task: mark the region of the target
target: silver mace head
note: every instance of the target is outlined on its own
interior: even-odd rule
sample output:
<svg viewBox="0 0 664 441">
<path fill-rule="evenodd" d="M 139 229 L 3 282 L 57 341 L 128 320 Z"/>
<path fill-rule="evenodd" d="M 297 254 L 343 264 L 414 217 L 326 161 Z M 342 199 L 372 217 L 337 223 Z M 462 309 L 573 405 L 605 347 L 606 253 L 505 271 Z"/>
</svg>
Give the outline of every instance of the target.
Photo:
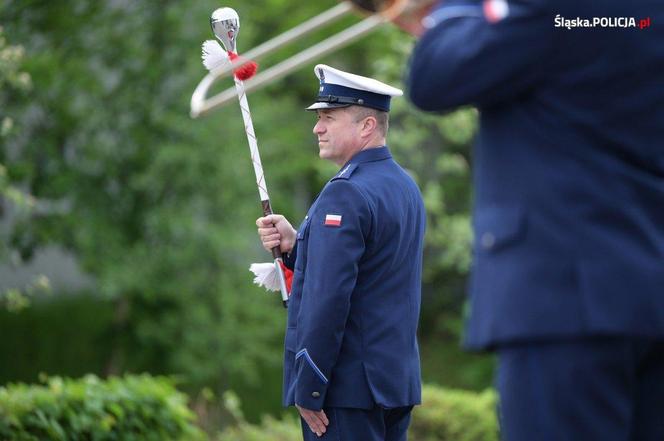
<svg viewBox="0 0 664 441">
<path fill-rule="evenodd" d="M 234 9 L 227 7 L 215 9 L 210 18 L 210 22 L 212 30 L 215 35 L 220 41 L 226 51 L 236 52 L 236 38 L 240 28 L 239 17 L 237 13 Z"/>
</svg>

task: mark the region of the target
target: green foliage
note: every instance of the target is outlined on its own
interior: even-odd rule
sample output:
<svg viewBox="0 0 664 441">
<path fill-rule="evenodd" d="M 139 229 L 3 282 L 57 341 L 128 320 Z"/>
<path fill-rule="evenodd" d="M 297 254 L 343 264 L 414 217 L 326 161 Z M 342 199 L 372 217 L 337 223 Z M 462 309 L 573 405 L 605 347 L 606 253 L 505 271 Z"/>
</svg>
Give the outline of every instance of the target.
<svg viewBox="0 0 664 441">
<path fill-rule="evenodd" d="M 207 436 L 194 425 L 194 415 L 187 406 L 185 396 L 174 388 L 172 380 L 163 377 L 135 376 L 115 377 L 103 382 L 91 374 L 79 380 L 63 379 L 59 377 L 43 378 L 45 385 L 11 384 L 0 389 L 0 436 L 4 440 L 141 440 L 180 440 L 185 441 L 206 440 Z M 413 441 L 498 441 L 498 428 L 495 414 L 496 404 L 496 393 L 489 389 L 479 393 L 425 386 L 423 390 L 423 404 L 415 408 L 409 432 L 409 439 Z M 235 394 L 228 392 L 224 394 L 223 407 L 234 419 L 234 423 L 229 425 L 213 439 L 220 441 L 296 441 L 301 439 L 300 423 L 293 409 L 282 420 L 266 415 L 258 425 L 247 422 L 243 415 L 239 400 Z"/>
<path fill-rule="evenodd" d="M 31 89 L 31 76 L 26 72 L 22 71 L 21 66 L 25 55 L 23 46 L 17 45 L 10 45 L 6 39 L 4 28 L 0 25 L 0 143 L 3 147 L 0 151 L 0 196 L 20 208 L 33 209 L 35 203 L 34 198 L 24 193 L 12 184 L 5 165 L 7 153 L 4 144 L 4 139 L 11 135 L 15 130 L 14 120 L 9 112 L 10 108 L 9 103 L 16 95 Z M 1 240 L 0 245 L 0 256 L 6 252 L 6 240 Z"/>
<path fill-rule="evenodd" d="M 16 132 L 14 120 L 8 110 L 10 100 L 17 94 L 31 89 L 31 79 L 28 73 L 21 70 L 21 66 L 24 56 L 24 50 L 21 45 L 9 45 L 4 35 L 4 29 L 0 25 L 0 143 L 3 147 L 0 151 L 0 215 L 2 212 L 5 204 L 12 206 L 19 216 L 26 216 L 35 206 L 35 200 L 33 196 L 23 191 L 12 182 L 7 172 L 4 143 L 4 139 Z M 0 292 L 0 306 L 12 312 L 17 312 L 27 307 L 30 303 L 30 298 L 35 292 L 42 291 L 48 288 L 49 280 L 43 276 L 37 276 L 34 281 L 27 286 L 10 288 Z M 12 246 L 3 228 L 0 232 L 0 262 L 8 261 L 13 252 Z"/>
<path fill-rule="evenodd" d="M 435 338 L 430 337 L 420 342 L 420 354 L 423 377 L 425 383 L 459 389 L 478 391 L 486 389 L 492 385 L 495 361 L 493 355 L 473 353 L 461 350 L 458 343 L 449 339 L 436 340 Z"/>
<path fill-rule="evenodd" d="M 12 74 L 0 73 L 0 81 L 21 82 L 20 71 L 32 78 L 32 89 L 0 88 L 0 111 L 13 115 L 0 152 L 0 184 L 20 188 L 44 209 L 18 217 L 13 229 L 0 242 L 26 261 L 42 246 L 56 244 L 74 253 L 87 273 L 97 282 L 96 290 L 114 309 L 102 364 L 95 355 L 81 370 L 110 372 L 143 371 L 181 375 L 188 391 L 209 387 L 216 393 L 231 388 L 239 391 L 252 415 L 277 411 L 284 319 L 279 300 L 252 285 L 248 264 L 269 258 L 256 239 L 254 220 L 261 214 L 241 116 L 237 105 L 230 105 L 201 120 L 190 120 L 188 105 L 192 90 L 206 72 L 200 62 L 200 42 L 213 37 L 208 26 L 209 13 L 220 5 L 215 1 L 117 2 L 24 2 L 12 0 L 0 4 L 4 29 L 21 51 L 12 51 Z M 476 112 L 468 108 L 442 117 L 419 113 L 403 98 L 393 102 L 389 143 L 396 158 L 412 173 L 423 192 L 428 213 L 421 336 L 426 345 L 456 347 L 461 328 L 465 281 L 469 263 L 471 189 L 469 183 L 470 155 L 468 147 L 476 126 Z M 312 68 L 317 61 L 371 76 L 402 87 L 403 70 L 414 39 L 387 25 L 341 51 L 317 60 L 275 85 L 248 95 L 273 207 L 297 225 L 315 196 L 336 168 L 319 161 L 312 129 L 315 116 L 302 110 L 318 90 Z M 315 2 L 284 0 L 253 2 L 229 0 L 243 21 L 237 47 L 241 53 L 337 3 L 333 0 Z M 458 380 L 432 363 L 425 365 L 424 376 L 448 385 Z M 308 45 L 316 35 L 259 62 L 261 68 Z M 360 18 L 350 17 L 331 27 L 335 31 Z M 483 375 L 463 379 L 464 385 L 482 377 L 474 387 L 484 387 Z M 233 87 L 230 79 L 212 89 Z M 59 367 L 46 363 L 48 371 Z M 246 399 L 247 390 L 256 398 Z"/>
<path fill-rule="evenodd" d="M 6 310 L 15 313 L 22 311 L 32 304 L 32 299 L 41 294 L 50 294 L 50 282 L 47 276 L 41 275 L 35 275 L 28 284 L 20 288 L 10 288 L 0 293 L 0 304 L 4 304 Z"/>
<path fill-rule="evenodd" d="M 221 441 L 300 441 L 302 438 L 302 431 L 299 420 L 293 416 L 288 416 L 283 419 L 277 419 L 271 416 L 265 416 L 260 424 L 251 424 L 244 421 L 223 431 L 216 440 Z"/>
<path fill-rule="evenodd" d="M 489 389 L 479 393 L 449 389 L 442 389 L 427 385 L 423 390 L 423 404 L 414 410 L 409 439 L 413 441 L 498 441 L 498 425 L 495 415 L 497 400 L 495 391 Z"/>
<path fill-rule="evenodd" d="M 409 432 L 409 440 L 414 441 L 498 441 L 498 424 L 495 416 L 496 402 L 496 393 L 489 389 L 479 393 L 450 389 L 439 388 L 434 386 L 425 386 L 423 390 L 423 403 L 414 409 Z M 237 416 L 237 423 L 220 434 L 217 441 L 296 441 L 302 439 L 299 419 L 294 417 L 294 412 L 281 420 L 266 416 L 259 425 L 252 425 L 243 420 L 241 414 Z"/>
<path fill-rule="evenodd" d="M 126 4 L 74 1 L 65 6 L 47 3 L 29 6 L 21 2 L 10 2 L 1 6 L 11 32 L 26 48 L 26 67 L 33 77 L 35 86 L 28 99 L 14 104 L 25 135 L 7 138 L 7 146 L 15 153 L 7 165 L 8 174 L 25 184 L 38 199 L 58 208 L 19 221 L 9 240 L 20 245 L 20 254 L 27 260 L 38 247 L 55 242 L 76 253 L 85 270 L 96 278 L 99 292 L 116 301 L 118 327 L 123 333 L 122 343 L 108 350 L 113 372 L 144 370 L 184 374 L 190 386 L 212 385 L 216 390 L 229 387 L 228 378 L 240 378 L 250 383 L 259 381 L 258 366 L 279 366 L 281 312 L 277 298 L 268 298 L 252 286 L 247 268 L 252 259 L 263 257 L 255 238 L 253 219 L 260 214 L 239 112 L 234 108 L 226 112 L 228 120 L 220 132 L 219 120 L 191 121 L 188 115 L 188 97 L 205 70 L 200 63 L 200 42 L 211 35 L 207 23 L 212 4 L 130 2 Z M 274 124 L 288 127 L 283 116 L 275 113 L 282 119 Z"/>
<path fill-rule="evenodd" d="M 79 377 L 87 373 L 106 375 L 110 361 L 108 350 L 122 337 L 113 326 L 114 318 L 113 302 L 93 297 L 88 292 L 77 295 L 56 293 L 48 298 L 35 297 L 31 307 L 18 312 L 0 311 L 0 351 L 2 361 L 0 365 L 0 384 L 16 381 L 35 382 L 42 371 L 52 375 Z"/>
<path fill-rule="evenodd" d="M 86 440 L 109 441 L 114 440 L 157 441 L 180 440 L 185 441 L 206 440 L 205 436 L 194 424 L 194 416 L 186 404 L 186 397 L 174 388 L 171 380 L 146 376 L 128 376 L 102 381 L 91 375 L 79 380 L 63 379 L 58 377 L 48 378 L 44 385 L 12 384 L 0 389 L 0 438 L 8 441 L 55 440 Z"/>
<path fill-rule="evenodd" d="M 0 368 L 0 384 L 12 381 L 34 382 L 40 372 L 69 377 L 77 377 L 89 372 L 105 376 L 115 364 L 130 363 L 113 358 L 130 354 L 128 338 L 124 329 L 118 325 L 113 301 L 92 296 L 88 292 L 76 295 L 55 293 L 47 298 L 36 298 L 30 308 L 14 313 L 0 310 L 0 354 L 4 354 Z M 492 358 L 461 352 L 456 341 L 431 339 L 421 341 L 420 350 L 424 378 L 426 382 L 460 388 L 478 390 L 486 387 L 492 383 Z M 229 378 L 228 383 L 241 398 L 243 413 L 250 422 L 259 421 L 261 414 L 269 413 L 280 414 L 281 380 L 282 371 L 280 366 L 273 367 L 259 366 L 259 376 L 265 380 L 251 384 L 239 377 Z M 214 429 L 223 418 L 215 418 L 205 425 Z M 126 348 L 119 353 L 109 353 L 117 347 Z M 194 396 L 197 390 L 187 388 Z M 211 407 L 221 407 L 215 401 Z M 280 347 L 275 347 L 274 351 L 280 351 Z M 208 410 L 216 415 L 214 409 Z M 152 369 L 157 372 L 158 366 Z"/>
<path fill-rule="evenodd" d="M 231 392 L 227 392 L 224 397 L 224 406 L 234 417 L 235 423 L 226 428 L 216 439 L 219 441 L 280 441 L 301 440 L 301 431 L 299 420 L 293 415 L 287 415 L 281 420 L 269 415 L 263 417 L 260 424 L 252 424 L 246 421 L 241 410 L 240 402 L 237 396 Z"/>
<path fill-rule="evenodd" d="M 4 28 L 0 25 L 0 90 L 8 88 L 23 90 L 29 89 L 31 85 L 31 79 L 28 73 L 21 70 L 21 65 L 24 55 L 24 49 L 22 46 L 9 44 L 5 36 Z M 2 127 L 3 129 L 0 133 L 2 136 L 6 135 L 7 126 L 3 119 Z"/>
</svg>

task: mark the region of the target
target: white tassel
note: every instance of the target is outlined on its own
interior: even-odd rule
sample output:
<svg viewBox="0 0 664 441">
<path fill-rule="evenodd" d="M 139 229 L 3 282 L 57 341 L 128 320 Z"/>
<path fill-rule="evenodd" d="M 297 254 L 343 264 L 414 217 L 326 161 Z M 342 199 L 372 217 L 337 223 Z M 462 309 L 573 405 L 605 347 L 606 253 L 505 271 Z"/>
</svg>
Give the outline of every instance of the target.
<svg viewBox="0 0 664 441">
<path fill-rule="evenodd" d="M 279 278 L 273 261 L 268 263 L 252 263 L 249 269 L 255 276 L 254 283 L 271 291 L 280 291 L 280 287 Z"/>
<path fill-rule="evenodd" d="M 213 40 L 206 40 L 202 46 L 202 58 L 204 66 L 211 71 L 226 65 L 230 64 L 229 56 L 217 41 Z"/>
</svg>

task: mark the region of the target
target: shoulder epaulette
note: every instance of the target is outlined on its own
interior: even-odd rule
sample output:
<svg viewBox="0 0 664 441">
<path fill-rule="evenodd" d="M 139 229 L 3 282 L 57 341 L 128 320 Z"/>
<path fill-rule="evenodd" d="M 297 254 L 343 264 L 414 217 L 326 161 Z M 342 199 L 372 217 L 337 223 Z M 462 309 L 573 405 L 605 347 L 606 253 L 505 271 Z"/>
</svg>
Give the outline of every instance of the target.
<svg viewBox="0 0 664 441">
<path fill-rule="evenodd" d="M 358 166 L 358 164 L 354 163 L 350 163 L 352 164 L 349 164 L 341 170 L 338 174 L 333 177 L 330 181 L 333 181 L 339 179 L 349 179 L 352 174 Z"/>
</svg>

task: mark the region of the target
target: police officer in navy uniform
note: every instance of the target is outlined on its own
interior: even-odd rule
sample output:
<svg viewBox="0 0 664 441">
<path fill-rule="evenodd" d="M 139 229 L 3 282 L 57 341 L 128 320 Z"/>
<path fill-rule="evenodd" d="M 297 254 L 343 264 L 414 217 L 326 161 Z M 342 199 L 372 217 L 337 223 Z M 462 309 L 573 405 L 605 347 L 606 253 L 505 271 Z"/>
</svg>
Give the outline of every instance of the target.
<svg viewBox="0 0 664 441">
<path fill-rule="evenodd" d="M 410 59 L 408 92 L 413 103 L 423 110 L 443 112 L 468 103 L 480 109 L 480 128 L 474 151 L 474 244 L 470 286 L 470 314 L 465 343 L 472 349 L 496 349 L 498 356 L 497 382 L 504 440 L 664 441 L 664 3 L 660 0 L 606 0 L 586 3 L 575 0 L 447 0 L 436 5 L 421 22 L 426 25 Z"/>
<path fill-rule="evenodd" d="M 421 381 L 418 345 L 416 337 L 420 306 L 423 239 L 425 216 L 421 195 L 414 181 L 393 159 L 385 141 L 391 97 L 403 95 L 401 91 L 375 80 L 341 71 L 324 65 L 314 67 L 320 83 L 318 99 L 306 110 L 317 111 L 318 120 L 312 132 L 318 136 L 319 156 L 340 165 L 339 172 L 326 184 L 296 232 L 282 215 L 273 215 L 257 219 L 258 231 L 266 250 L 278 245 L 287 256 L 285 262 L 294 272 L 288 311 L 288 324 L 285 339 L 284 379 L 284 405 L 296 405 L 301 414 L 304 439 L 325 439 L 351 441 L 405 441 L 412 407 L 421 401 Z"/>
</svg>

